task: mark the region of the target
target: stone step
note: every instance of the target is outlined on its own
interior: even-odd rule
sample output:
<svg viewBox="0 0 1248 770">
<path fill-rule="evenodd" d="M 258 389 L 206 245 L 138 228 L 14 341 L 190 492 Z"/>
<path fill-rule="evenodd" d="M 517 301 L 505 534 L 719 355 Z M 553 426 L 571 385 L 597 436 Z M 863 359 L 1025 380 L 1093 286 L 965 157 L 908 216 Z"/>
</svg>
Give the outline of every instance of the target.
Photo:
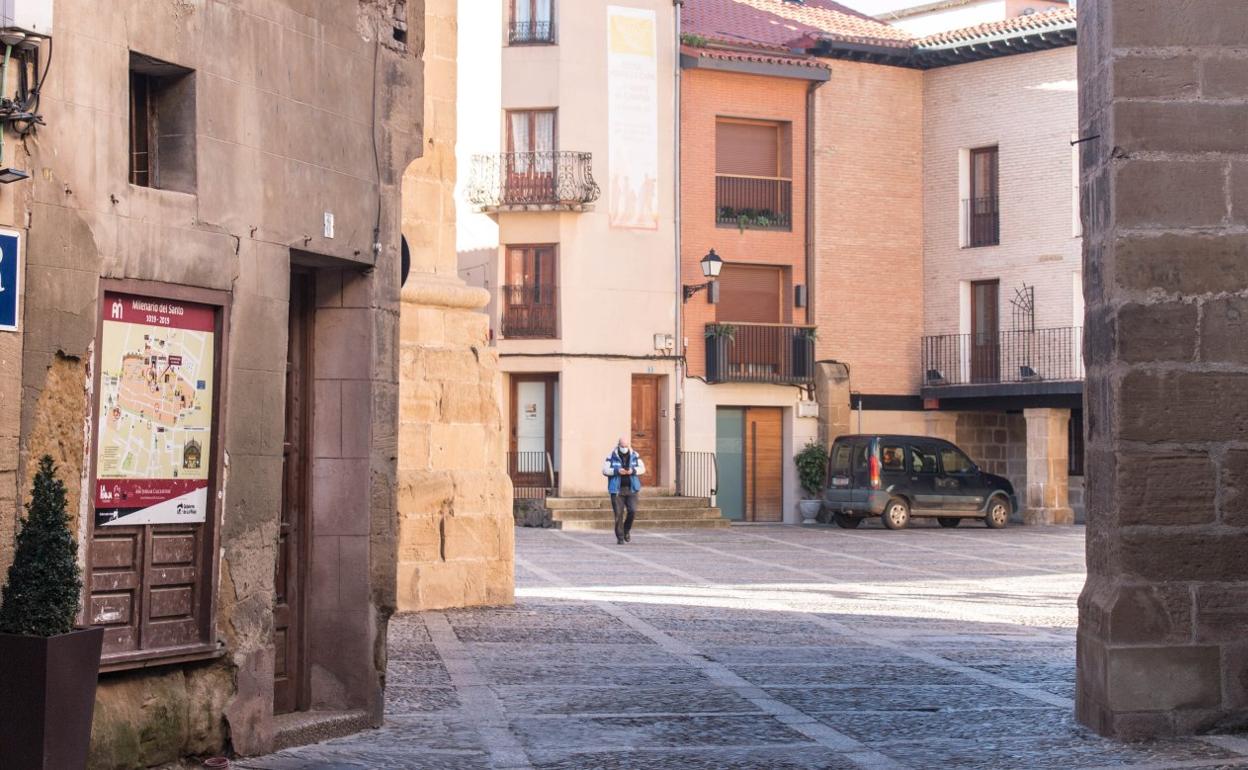
<svg viewBox="0 0 1248 770">
<path fill-rule="evenodd" d="M 699 509 L 674 509 L 638 510 L 636 520 L 641 521 L 673 520 L 686 519 L 714 519 L 722 517 L 719 508 L 701 508 Z M 559 509 L 551 512 L 552 519 L 556 521 L 589 520 L 593 519 L 608 521 L 614 521 L 613 512 L 609 509 Z"/>
<path fill-rule="evenodd" d="M 706 498 L 663 496 L 648 496 L 643 493 L 638 500 L 638 510 L 681 509 L 698 509 L 710 507 L 710 500 Z M 599 509 L 612 510 L 609 495 L 604 494 L 600 496 L 588 497 L 548 497 L 545 501 L 546 508 L 553 512 L 562 509 Z"/>
<path fill-rule="evenodd" d="M 647 520 L 639 518 L 634 522 L 634 529 L 644 530 L 653 529 L 711 529 L 726 528 L 732 525 L 729 521 L 722 518 L 680 519 Z M 555 521 L 555 527 L 563 530 L 578 531 L 611 531 L 615 528 L 613 520 L 591 519 L 593 520 Z"/>
</svg>

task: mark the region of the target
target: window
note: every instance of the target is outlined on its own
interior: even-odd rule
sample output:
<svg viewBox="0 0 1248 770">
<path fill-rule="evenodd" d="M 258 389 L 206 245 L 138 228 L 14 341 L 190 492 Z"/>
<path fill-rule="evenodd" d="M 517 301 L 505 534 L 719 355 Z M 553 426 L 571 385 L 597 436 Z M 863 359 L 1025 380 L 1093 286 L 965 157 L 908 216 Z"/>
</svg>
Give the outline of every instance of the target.
<svg viewBox="0 0 1248 770">
<path fill-rule="evenodd" d="M 883 471 L 888 472 L 903 472 L 905 469 L 905 450 L 899 446 L 883 446 L 881 449 L 881 466 Z"/>
<path fill-rule="evenodd" d="M 868 444 L 863 443 L 852 445 L 853 467 L 855 472 L 866 472 L 868 469 Z"/>
<path fill-rule="evenodd" d="M 929 448 L 911 447 L 910 451 L 912 471 L 917 474 L 937 474 L 937 458 L 935 452 Z"/>
<path fill-rule="evenodd" d="M 507 253 L 505 282 L 503 287 L 502 320 L 503 336 L 510 338 L 557 338 L 557 318 L 556 247 L 551 244 L 527 246 L 508 246 Z"/>
<path fill-rule="evenodd" d="M 991 246 L 999 244 L 998 157 L 998 147 L 971 149 L 969 159 L 969 196 L 966 203 L 965 220 L 967 231 L 965 245 L 969 247 Z"/>
<path fill-rule="evenodd" d="M 1079 410 L 1072 410 L 1068 427 L 1068 476 L 1084 476 L 1084 437 L 1083 410 Z"/>
<path fill-rule="evenodd" d="M 522 110 L 507 113 L 507 140 L 508 152 L 512 154 L 513 160 L 512 172 L 519 174 L 535 173 L 540 174 L 552 174 L 556 141 L 555 110 Z"/>
<path fill-rule="evenodd" d="M 784 323 L 788 314 L 784 301 L 785 270 L 781 267 L 734 264 L 723 265 L 719 278 L 719 301 L 716 308 L 716 321 L 721 322 L 758 323 L 772 324 Z"/>
<path fill-rule="evenodd" d="M 974 464 L 961 452 L 954 448 L 942 448 L 940 452 L 941 460 L 945 474 L 964 474 L 972 472 L 974 468 Z"/>
<path fill-rule="evenodd" d="M 844 476 L 849 474 L 851 469 L 851 457 L 854 447 L 849 444 L 841 443 L 834 446 L 829 466 L 829 475 L 840 475 Z"/>
<path fill-rule="evenodd" d="M 792 140 L 791 123 L 719 118 L 716 123 L 716 220 L 718 225 L 746 229 L 792 229 Z"/>
<path fill-rule="evenodd" d="M 555 27 L 553 15 L 553 0 L 511 0 L 511 20 L 509 28 L 509 43 L 514 45 L 533 44 L 553 44 L 555 40 Z"/>
<path fill-rule="evenodd" d="M 193 193 L 196 187 L 196 93 L 194 71 L 131 52 L 130 57 L 129 123 L 129 180 L 132 185 Z"/>
</svg>

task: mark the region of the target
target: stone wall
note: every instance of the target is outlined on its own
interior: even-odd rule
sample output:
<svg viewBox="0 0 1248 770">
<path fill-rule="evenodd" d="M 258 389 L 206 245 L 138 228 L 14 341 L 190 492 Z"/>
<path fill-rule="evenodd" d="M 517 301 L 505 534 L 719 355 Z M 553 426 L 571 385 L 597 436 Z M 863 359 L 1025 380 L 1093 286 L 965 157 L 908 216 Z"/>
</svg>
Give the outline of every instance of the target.
<svg viewBox="0 0 1248 770">
<path fill-rule="evenodd" d="M 1005 477 L 1012 483 L 1021 503 L 1026 488 L 1027 470 L 1027 452 L 1026 421 L 1021 413 L 967 412 L 957 414 L 956 438 L 955 443 L 986 471 Z"/>
<path fill-rule="evenodd" d="M 456 174 L 456 0 L 428 0 L 426 7 L 426 76 L 425 113 L 429 116 L 425 156 L 410 165 L 404 175 L 403 231 L 418 258 L 402 294 L 400 342 L 400 389 L 397 607 L 403 611 L 512 602 L 514 594 L 514 532 L 511 483 L 506 473 L 497 350 L 489 345 L 489 318 L 482 310 L 490 298 L 485 290 L 467 287 L 457 278 L 456 217 L 452 183 Z"/>
<path fill-rule="evenodd" d="M 1248 60 L 1243 49 L 1248 23 L 1242 0 L 1095 0 L 1080 3 L 1080 87 L 1085 239 L 1087 480 L 1088 580 L 1079 603 L 1077 718 L 1100 733 L 1126 738 L 1241 730 L 1248 724 L 1248 501 L 1248 399 L 1248 258 Z"/>
</svg>

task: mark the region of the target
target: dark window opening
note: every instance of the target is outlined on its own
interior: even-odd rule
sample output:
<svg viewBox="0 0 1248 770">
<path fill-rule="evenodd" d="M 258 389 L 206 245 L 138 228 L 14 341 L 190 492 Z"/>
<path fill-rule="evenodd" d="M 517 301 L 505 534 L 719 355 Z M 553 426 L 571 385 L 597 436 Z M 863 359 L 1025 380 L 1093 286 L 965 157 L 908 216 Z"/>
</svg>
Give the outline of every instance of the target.
<svg viewBox="0 0 1248 770">
<path fill-rule="evenodd" d="M 1069 423 L 1068 434 L 1068 476 L 1084 476 L 1084 437 L 1083 414 L 1082 410 L 1072 410 Z"/>
<path fill-rule="evenodd" d="M 999 215 L 998 166 L 999 155 L 997 146 L 971 150 L 969 174 L 969 198 L 966 203 L 965 220 L 968 230 L 965 241 L 968 247 L 977 247 L 998 245 L 1000 240 Z"/>
<path fill-rule="evenodd" d="M 129 101 L 129 180 L 132 185 L 193 193 L 196 187 L 196 95 L 194 74 L 191 70 L 132 52 L 130 56 Z"/>
</svg>

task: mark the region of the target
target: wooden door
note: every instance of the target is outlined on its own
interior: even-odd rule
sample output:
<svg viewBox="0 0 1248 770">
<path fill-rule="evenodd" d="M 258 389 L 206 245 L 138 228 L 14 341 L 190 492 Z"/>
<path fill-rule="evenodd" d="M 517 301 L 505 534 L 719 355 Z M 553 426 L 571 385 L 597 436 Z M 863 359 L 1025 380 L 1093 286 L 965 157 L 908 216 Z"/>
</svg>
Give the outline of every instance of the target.
<svg viewBox="0 0 1248 770">
<path fill-rule="evenodd" d="M 642 477 L 642 486 L 651 487 L 658 486 L 662 477 L 661 468 L 662 460 L 660 407 L 661 403 L 660 377 L 649 375 L 632 375 L 632 402 L 631 439 L 633 449 L 639 453 L 646 466 L 646 472 Z"/>
<path fill-rule="evenodd" d="M 553 478 L 555 464 L 556 406 L 557 374 L 527 374 L 510 376 L 510 412 L 511 416 L 510 435 L 509 474 L 516 490 L 528 495 L 534 490 L 546 489 L 557 485 L 557 479 Z"/>
<path fill-rule="evenodd" d="M 274 683 L 274 713 L 287 713 L 308 708 L 304 620 L 306 596 L 307 553 L 309 544 L 308 473 L 312 398 L 310 370 L 314 305 L 314 278 L 312 273 L 296 272 L 291 275 L 288 350 L 286 377 L 286 413 L 283 452 L 283 490 L 275 582 L 274 634 L 275 654 Z"/>
<path fill-rule="evenodd" d="M 783 518 L 783 413 L 781 408 L 751 407 L 745 411 L 745 472 L 746 520 L 758 522 L 781 522 Z"/>
<path fill-rule="evenodd" d="M 971 373 L 973 382 L 999 382 L 999 367 L 1000 361 L 999 342 L 1000 338 L 998 301 L 999 295 L 999 280 L 973 282 L 971 286 L 971 324 L 972 328 L 971 341 Z"/>
</svg>

